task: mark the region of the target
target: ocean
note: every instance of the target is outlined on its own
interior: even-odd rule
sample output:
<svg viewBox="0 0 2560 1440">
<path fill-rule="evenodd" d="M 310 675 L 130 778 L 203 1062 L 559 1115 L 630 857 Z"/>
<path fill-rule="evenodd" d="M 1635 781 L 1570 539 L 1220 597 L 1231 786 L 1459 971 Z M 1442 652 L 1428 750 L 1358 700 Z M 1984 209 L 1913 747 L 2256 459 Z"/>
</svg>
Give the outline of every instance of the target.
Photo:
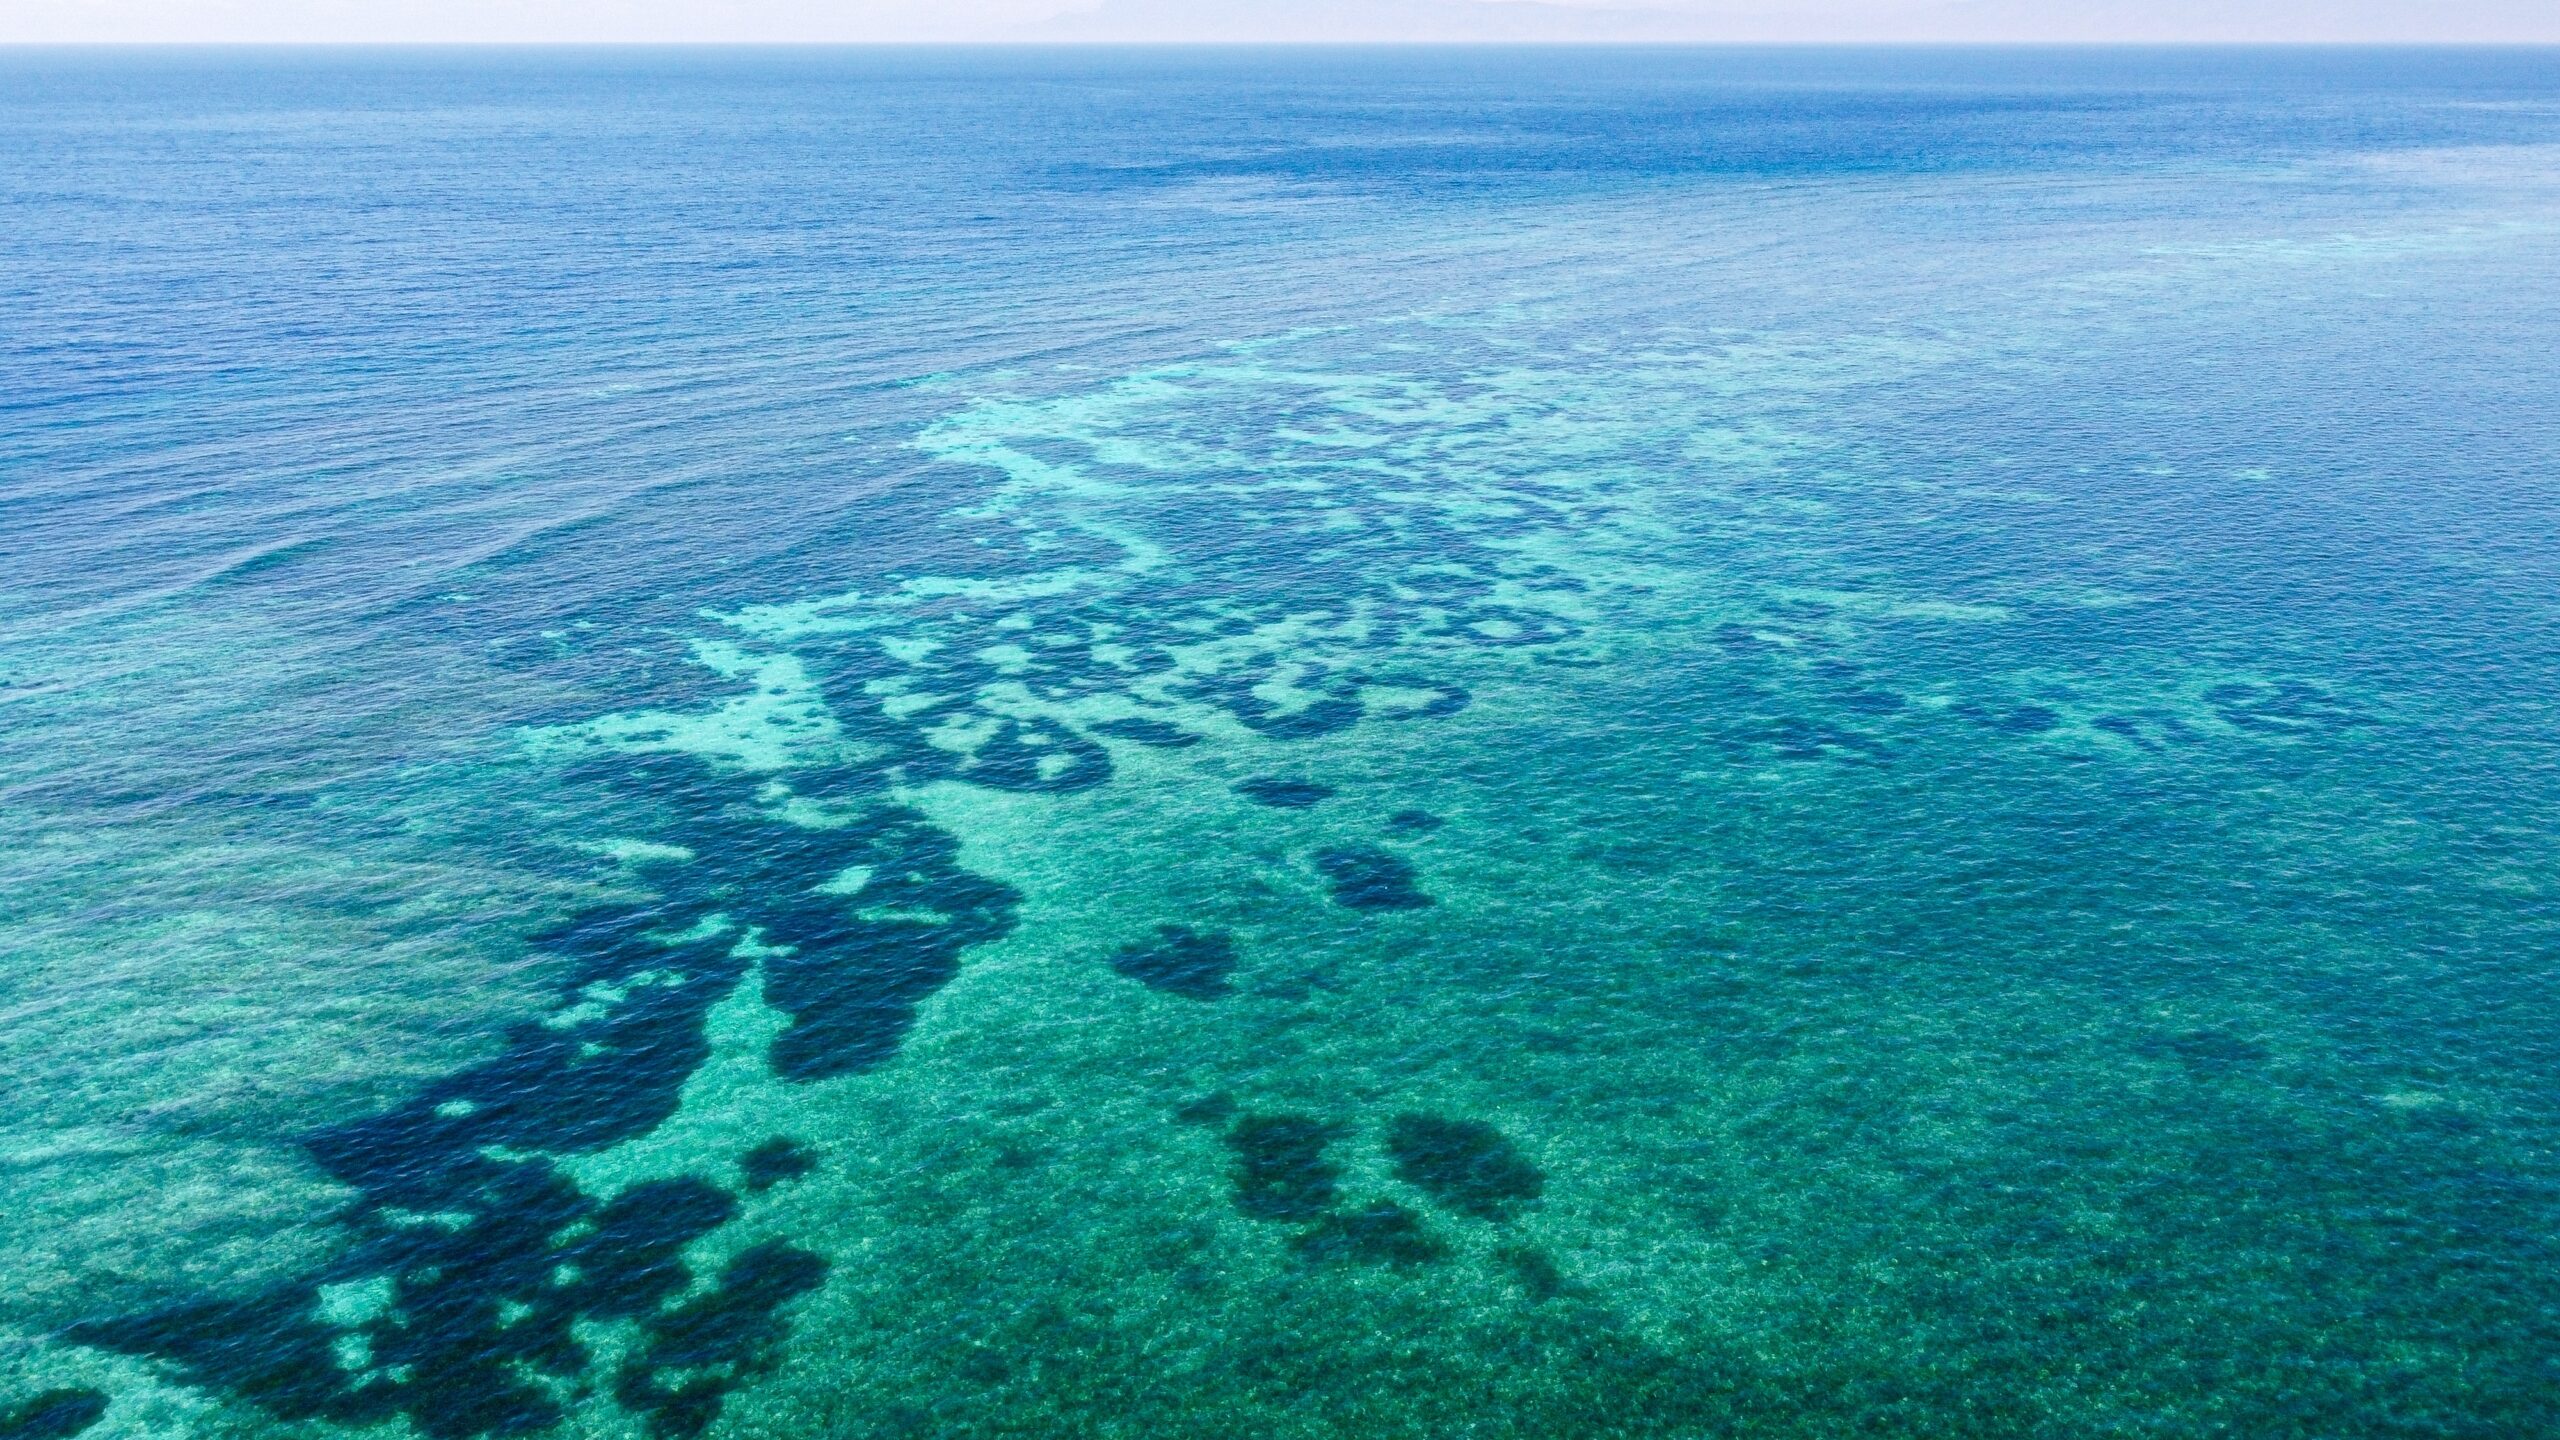
<svg viewBox="0 0 2560 1440">
<path fill-rule="evenodd" d="M 2560 1428 L 2560 50 L 1250 49 L 0 51 L 0 1437 L 843 1437 L 2531 1437 Z"/>
</svg>

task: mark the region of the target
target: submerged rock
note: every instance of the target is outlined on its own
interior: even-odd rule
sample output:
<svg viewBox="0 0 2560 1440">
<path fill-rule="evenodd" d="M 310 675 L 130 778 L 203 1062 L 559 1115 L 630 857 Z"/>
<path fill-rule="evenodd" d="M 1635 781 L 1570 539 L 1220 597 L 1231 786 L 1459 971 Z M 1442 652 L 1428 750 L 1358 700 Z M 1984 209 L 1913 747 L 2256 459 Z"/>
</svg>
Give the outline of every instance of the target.
<svg viewBox="0 0 2560 1440">
<path fill-rule="evenodd" d="M 1369 911 L 1422 908 L 1433 904 L 1432 898 L 1417 888 L 1415 867 L 1401 857 L 1375 846 L 1330 846 L 1315 853 L 1315 863 L 1329 883 L 1334 901 L 1350 909 Z"/>
<path fill-rule="evenodd" d="M 1332 797 L 1336 793 L 1332 787 L 1316 782 L 1275 777 L 1253 777 L 1238 783 L 1234 788 L 1239 793 L 1258 804 L 1274 808 L 1293 809 L 1310 807 Z"/>
<path fill-rule="evenodd" d="M 782 1183 L 803 1178 L 814 1171 L 816 1164 L 815 1152 L 807 1145 L 786 1137 L 774 1137 L 753 1148 L 742 1158 L 741 1167 L 746 1188 L 751 1192 L 760 1193 Z"/>
<path fill-rule="evenodd" d="M 1157 748 L 1171 749 L 1186 748 L 1200 743 L 1203 736 L 1166 721 L 1142 717 L 1131 717 L 1094 723 L 1088 727 L 1091 733 L 1106 738 L 1124 740 Z"/>
<path fill-rule="evenodd" d="M 1383 1201 L 1346 1214 L 1329 1214 L 1292 1240 L 1291 1248 L 1308 1263 L 1339 1261 L 1406 1266 L 1427 1263 L 1446 1257 L 1447 1247 L 1429 1233 L 1420 1216 L 1393 1201 Z"/>
<path fill-rule="evenodd" d="M 1510 1271 L 1530 1299 L 1543 1302 L 1563 1296 L 1572 1290 L 1572 1284 L 1548 1256 L 1535 1248 L 1515 1245 L 1503 1247 L 1495 1255 Z"/>
<path fill-rule="evenodd" d="M 1274 1221 L 1304 1221 L 1318 1218 L 1333 1204 L 1341 1170 L 1325 1153 L 1339 1135 L 1338 1127 L 1306 1116 L 1285 1115 L 1250 1115 L 1237 1122 L 1225 1140 L 1236 1161 L 1233 1178 L 1236 1208 L 1251 1218 Z"/>
<path fill-rule="evenodd" d="M 1175 1112 L 1175 1118 L 1183 1124 L 1222 1126 L 1233 1116 L 1238 1107 L 1231 1093 L 1220 1091 L 1186 1103 Z"/>
<path fill-rule="evenodd" d="M 0 1412 L 0 1440 L 67 1440 L 92 1427 L 106 1413 L 107 1399 L 101 1392 L 81 1386 L 47 1391 L 6 1412 Z"/>
<path fill-rule="evenodd" d="M 1497 1130 L 1485 1122 L 1408 1114 L 1393 1120 L 1385 1144 L 1400 1177 L 1451 1210 L 1489 1220 L 1503 1220 L 1543 1192 L 1544 1175 Z"/>
<path fill-rule="evenodd" d="M 1212 1000 L 1230 993 L 1229 979 L 1236 965 L 1236 949 L 1232 938 L 1223 932 L 1205 932 L 1178 925 L 1164 925 L 1152 939 L 1125 946 L 1112 957 L 1111 964 L 1117 972 L 1154 990 L 1198 1000 Z"/>
</svg>

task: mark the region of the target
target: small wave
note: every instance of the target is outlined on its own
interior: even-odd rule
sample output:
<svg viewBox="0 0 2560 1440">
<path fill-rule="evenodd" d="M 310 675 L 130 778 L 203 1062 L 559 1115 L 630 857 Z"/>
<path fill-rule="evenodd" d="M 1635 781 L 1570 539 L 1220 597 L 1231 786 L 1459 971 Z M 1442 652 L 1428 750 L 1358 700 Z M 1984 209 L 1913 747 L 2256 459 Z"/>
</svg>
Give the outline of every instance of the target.
<svg viewBox="0 0 2560 1440">
<path fill-rule="evenodd" d="M 247 581 L 332 548 L 335 542 L 327 536 L 307 535 L 266 542 L 228 555 L 211 569 L 174 588 L 180 590 L 220 587 Z"/>
</svg>

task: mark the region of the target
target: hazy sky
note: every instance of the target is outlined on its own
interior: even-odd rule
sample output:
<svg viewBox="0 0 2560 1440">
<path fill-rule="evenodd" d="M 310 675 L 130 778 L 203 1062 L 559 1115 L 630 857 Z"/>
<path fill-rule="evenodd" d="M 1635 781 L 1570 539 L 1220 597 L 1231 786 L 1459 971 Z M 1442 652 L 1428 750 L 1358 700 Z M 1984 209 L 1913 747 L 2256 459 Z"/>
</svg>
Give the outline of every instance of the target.
<svg viewBox="0 0 2560 1440">
<path fill-rule="evenodd" d="M 0 41 L 388 41 L 1404 40 L 2560 40 L 2560 0 L 1793 0 L 1225 0 L 0 0 Z"/>
</svg>

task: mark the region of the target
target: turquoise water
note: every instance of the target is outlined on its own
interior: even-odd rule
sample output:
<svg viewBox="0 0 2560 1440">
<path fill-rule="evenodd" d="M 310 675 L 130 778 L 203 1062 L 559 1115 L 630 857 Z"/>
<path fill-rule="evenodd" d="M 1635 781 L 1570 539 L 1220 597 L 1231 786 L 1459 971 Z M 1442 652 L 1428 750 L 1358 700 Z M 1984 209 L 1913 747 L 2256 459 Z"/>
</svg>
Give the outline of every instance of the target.
<svg viewBox="0 0 2560 1440">
<path fill-rule="evenodd" d="M 1 1436 L 2530 1436 L 2560 1426 L 2560 56 L 2551 52 L 18 52 L 0 56 L 0 1425 Z"/>
</svg>

